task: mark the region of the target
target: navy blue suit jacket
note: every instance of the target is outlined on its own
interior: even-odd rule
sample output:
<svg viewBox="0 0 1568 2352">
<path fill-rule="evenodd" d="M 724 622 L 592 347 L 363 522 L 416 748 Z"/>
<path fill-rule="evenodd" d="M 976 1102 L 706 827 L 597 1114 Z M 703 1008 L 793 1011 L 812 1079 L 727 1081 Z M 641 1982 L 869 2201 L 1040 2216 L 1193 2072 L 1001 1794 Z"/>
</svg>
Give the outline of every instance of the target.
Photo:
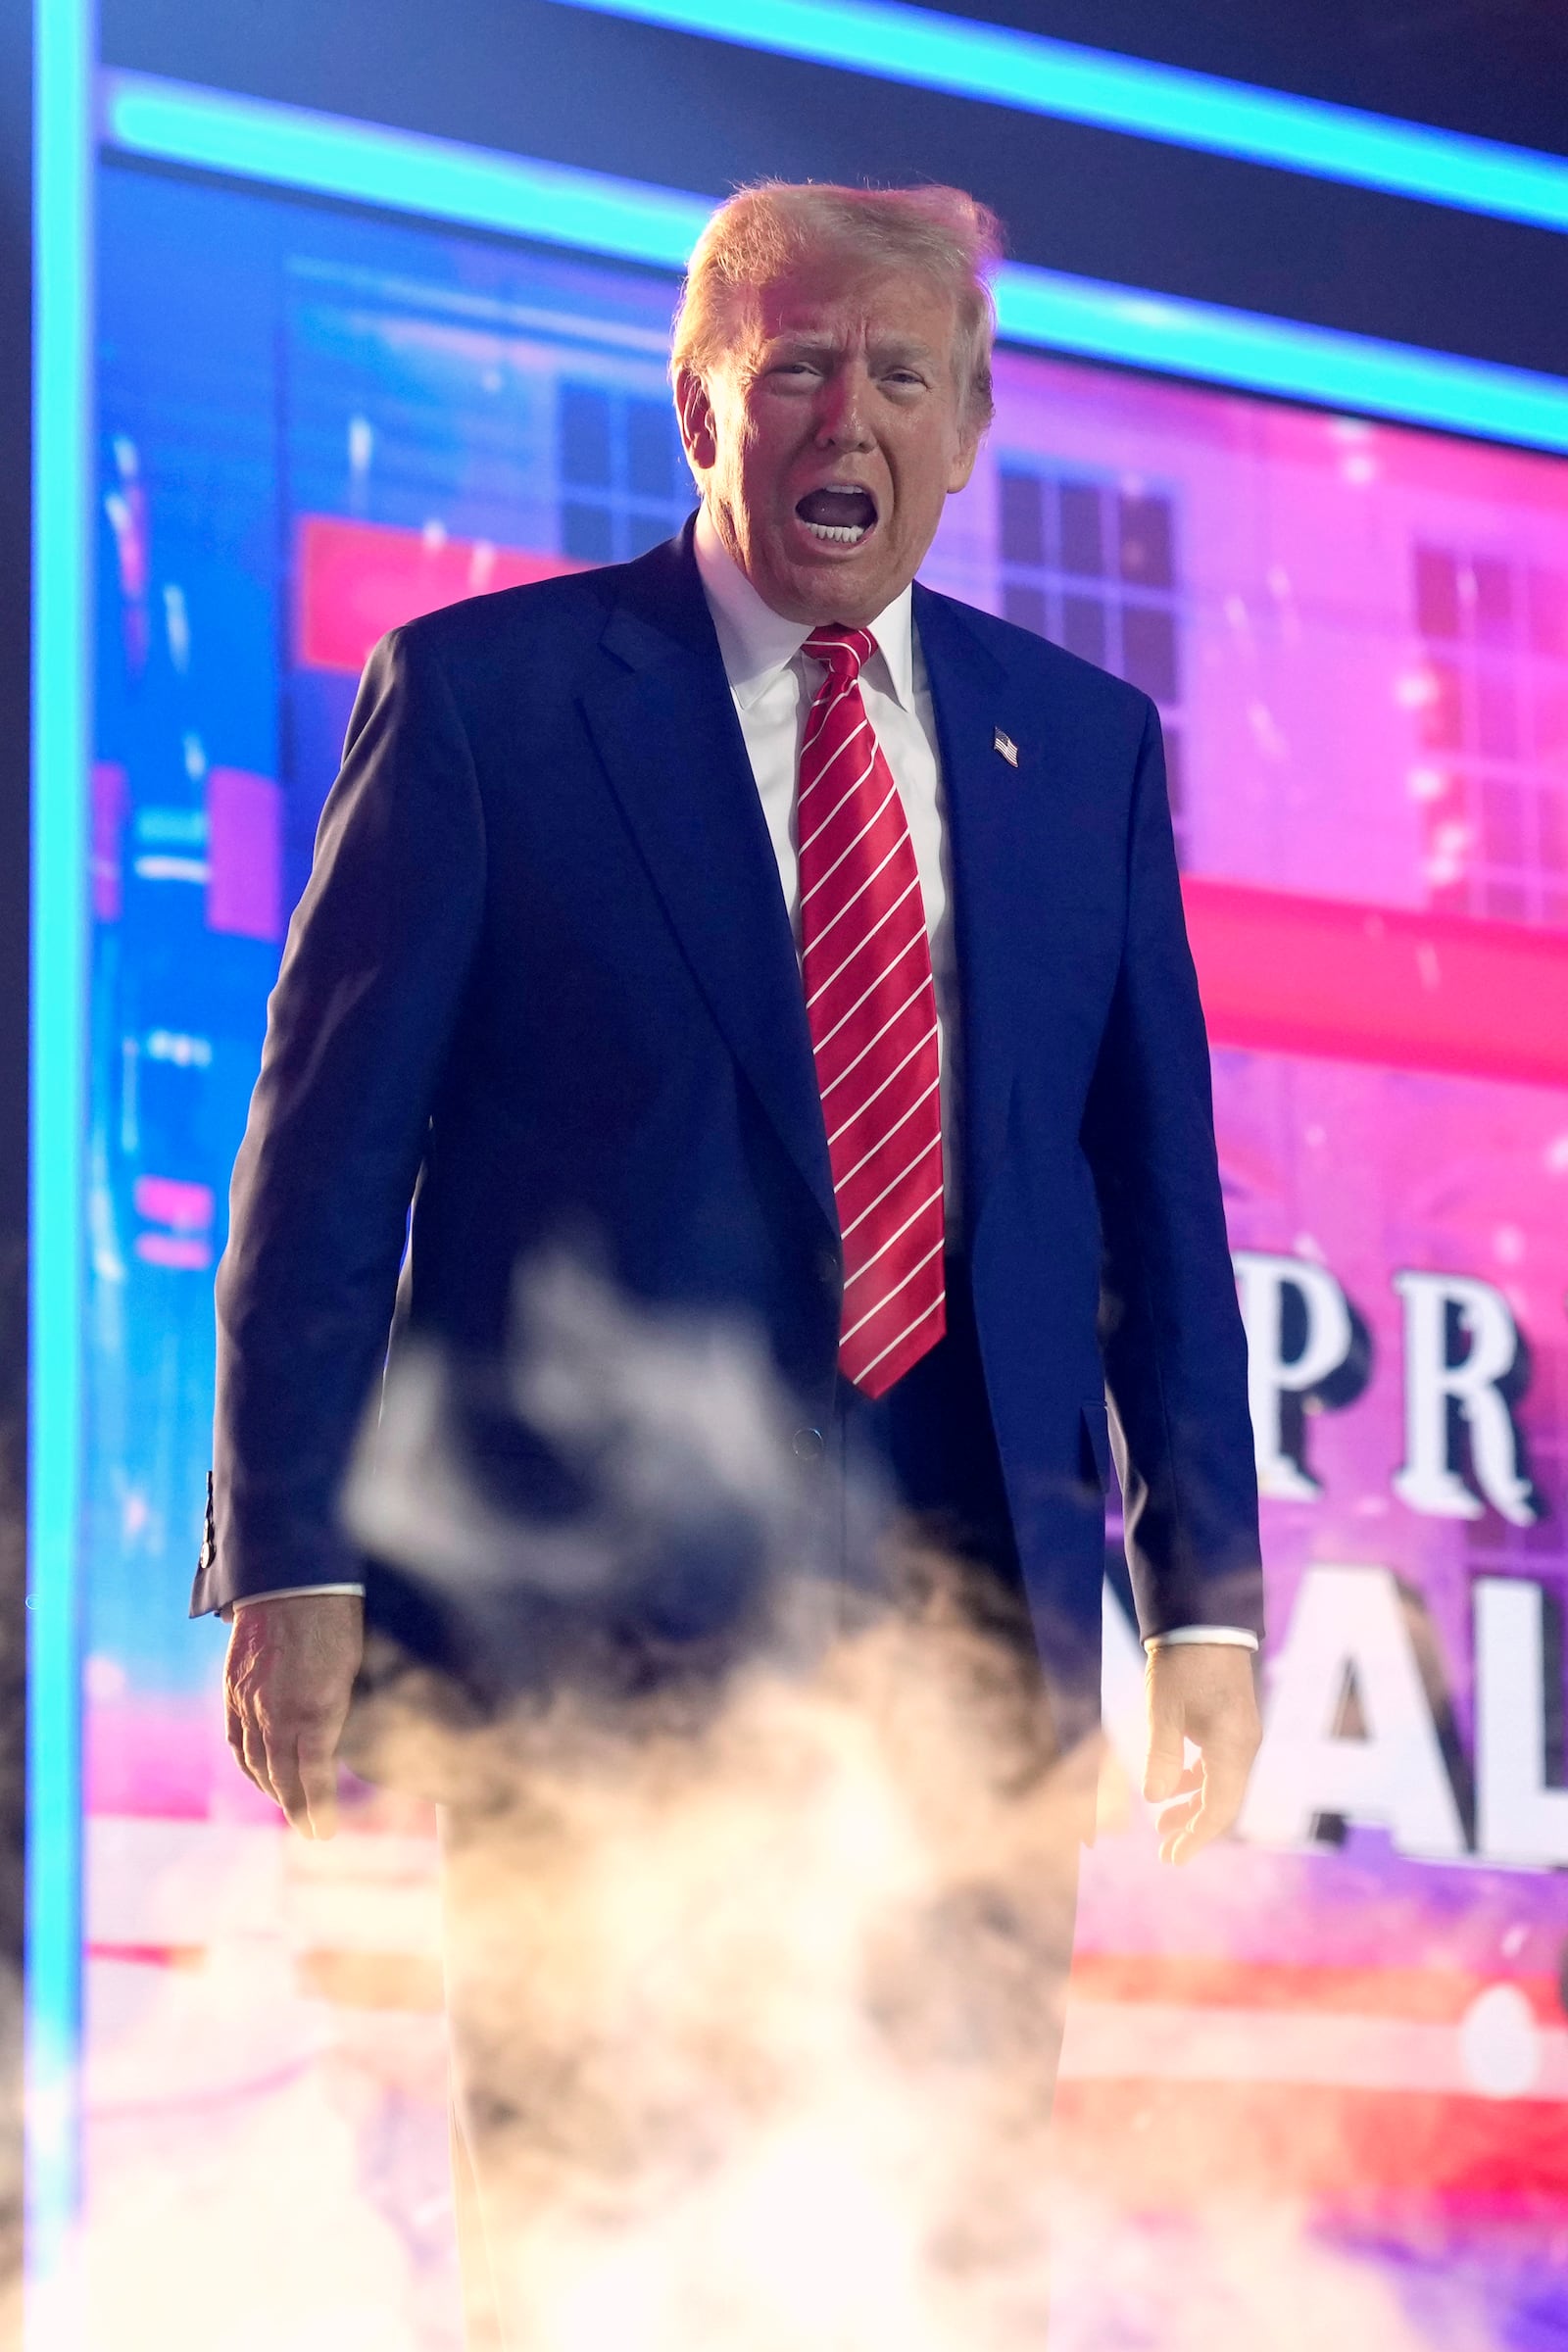
<svg viewBox="0 0 1568 2352">
<path fill-rule="evenodd" d="M 807 1423 L 822 1423 L 834 1390 L 840 1265 L 829 1163 L 793 942 L 772 853 L 687 530 L 635 563 L 470 600 L 395 630 L 370 657 L 270 1011 L 266 1054 L 233 1181 L 230 1239 L 220 1269 L 214 1514 L 192 1608 L 364 1573 L 336 1525 L 333 1501 L 360 1418 L 383 1367 L 411 1200 L 415 1198 L 409 1325 L 471 1361 L 499 1355 L 515 1264 L 563 1237 L 589 1238 L 631 1298 L 751 1318 Z M 1048 1677 L 1074 1717 L 1097 1691 L 1104 1480 L 1113 1444 L 1126 1498 L 1129 1565 L 1143 1633 L 1200 1621 L 1261 1627 L 1256 1504 L 1245 1361 L 1216 1165 L 1205 1036 L 1182 914 L 1157 715 L 1143 694 L 1029 633 L 916 585 L 913 610 L 941 738 L 961 1003 L 963 1222 L 990 1404 Z M 1019 748 L 1014 768 L 994 748 L 998 727 Z"/>
</svg>

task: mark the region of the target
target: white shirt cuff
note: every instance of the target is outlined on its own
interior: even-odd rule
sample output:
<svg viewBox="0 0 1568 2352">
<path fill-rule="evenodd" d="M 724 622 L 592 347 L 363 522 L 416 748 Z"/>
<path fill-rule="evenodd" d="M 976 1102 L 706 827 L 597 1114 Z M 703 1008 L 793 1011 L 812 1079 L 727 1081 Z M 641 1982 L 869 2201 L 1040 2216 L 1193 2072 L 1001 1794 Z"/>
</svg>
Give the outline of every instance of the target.
<svg viewBox="0 0 1568 2352">
<path fill-rule="evenodd" d="M 1250 1630 L 1224 1626 L 1196 1625 L 1177 1628 L 1145 1640 L 1146 1650 L 1152 1651 L 1161 1646 L 1188 1643 L 1205 1643 L 1240 1647 L 1255 1651 L 1259 1648 L 1258 1637 Z"/>
<path fill-rule="evenodd" d="M 334 1584 L 295 1588 L 282 1588 L 236 1597 L 231 1605 L 236 1611 L 254 1601 L 318 1594 L 340 1594 L 364 1597 L 366 1589 L 362 1583 L 338 1583 Z"/>
</svg>

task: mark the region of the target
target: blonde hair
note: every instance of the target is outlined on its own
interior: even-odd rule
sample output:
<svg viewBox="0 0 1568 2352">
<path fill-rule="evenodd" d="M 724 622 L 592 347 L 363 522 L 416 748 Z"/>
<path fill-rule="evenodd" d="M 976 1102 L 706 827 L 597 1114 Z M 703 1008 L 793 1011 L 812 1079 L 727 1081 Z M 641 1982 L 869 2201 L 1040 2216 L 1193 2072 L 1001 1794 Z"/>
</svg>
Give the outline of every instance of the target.
<svg viewBox="0 0 1568 2352">
<path fill-rule="evenodd" d="M 676 383 L 684 371 L 703 378 L 736 349 L 750 299 L 809 257 L 839 253 L 858 270 L 914 270 L 953 295 L 956 318 L 956 359 L 966 423 L 980 431 L 994 414 L 991 360 L 997 322 L 990 281 L 1002 252 L 1002 226 L 996 215 L 962 190 L 938 185 L 890 189 L 765 181 L 742 189 L 711 216 L 691 255 L 675 318 L 670 372 Z"/>
</svg>

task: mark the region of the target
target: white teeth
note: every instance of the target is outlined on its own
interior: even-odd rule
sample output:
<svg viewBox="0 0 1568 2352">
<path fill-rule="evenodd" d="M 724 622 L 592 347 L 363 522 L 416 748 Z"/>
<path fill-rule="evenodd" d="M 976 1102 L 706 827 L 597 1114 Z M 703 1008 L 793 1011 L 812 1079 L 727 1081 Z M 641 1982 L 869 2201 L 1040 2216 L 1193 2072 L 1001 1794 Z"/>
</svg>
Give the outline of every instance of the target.
<svg viewBox="0 0 1568 2352">
<path fill-rule="evenodd" d="M 856 544 L 865 536 L 865 525 L 831 525 L 808 521 L 807 526 L 818 539 L 830 542 L 851 545 Z"/>
</svg>

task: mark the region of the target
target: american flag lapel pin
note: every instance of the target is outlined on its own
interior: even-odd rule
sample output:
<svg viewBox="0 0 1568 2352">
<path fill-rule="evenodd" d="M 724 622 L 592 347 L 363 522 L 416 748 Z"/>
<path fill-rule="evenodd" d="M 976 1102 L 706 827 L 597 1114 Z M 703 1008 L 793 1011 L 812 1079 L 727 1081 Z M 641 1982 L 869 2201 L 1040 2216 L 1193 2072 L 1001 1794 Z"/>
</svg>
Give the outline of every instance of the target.
<svg viewBox="0 0 1568 2352">
<path fill-rule="evenodd" d="M 1017 745 L 1009 735 L 998 725 L 994 730 L 993 749 L 1015 770 L 1019 763 L 1019 750 Z"/>
</svg>

